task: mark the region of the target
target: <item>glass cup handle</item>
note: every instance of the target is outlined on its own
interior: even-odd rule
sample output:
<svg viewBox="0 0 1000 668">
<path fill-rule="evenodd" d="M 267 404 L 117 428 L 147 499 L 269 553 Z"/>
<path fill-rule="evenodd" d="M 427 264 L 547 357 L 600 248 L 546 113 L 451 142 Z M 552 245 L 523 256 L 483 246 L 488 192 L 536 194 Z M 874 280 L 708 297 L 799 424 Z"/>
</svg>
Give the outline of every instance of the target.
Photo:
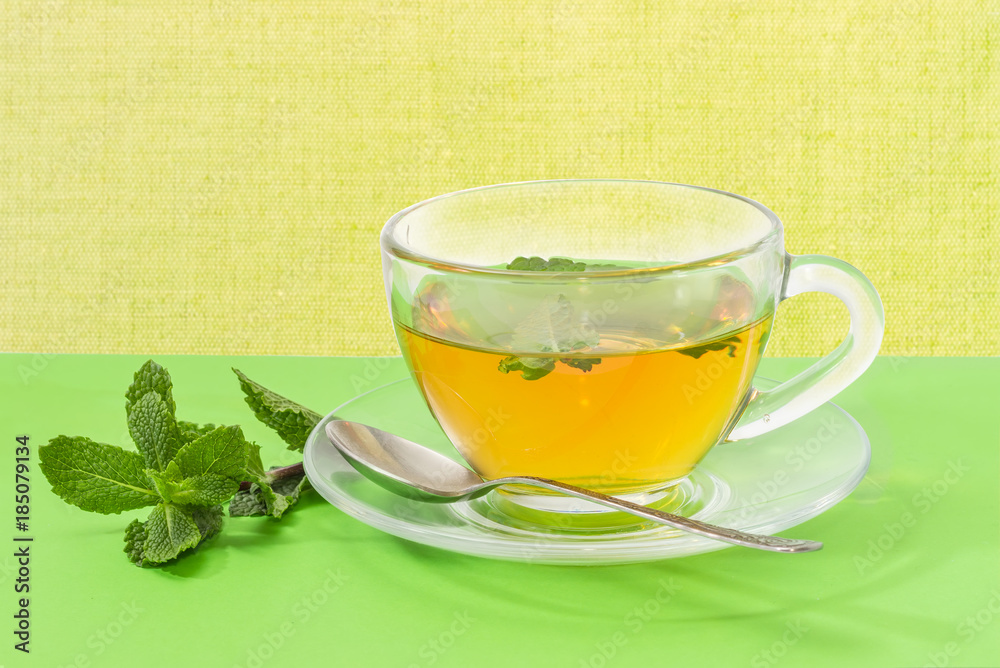
<svg viewBox="0 0 1000 668">
<path fill-rule="evenodd" d="M 762 391 L 754 389 L 745 411 L 726 440 L 735 441 L 757 436 L 798 419 L 831 399 L 861 375 L 875 359 L 882 341 L 884 328 L 884 313 L 881 301 L 873 285 L 860 271 L 843 261 L 822 255 L 787 256 L 788 270 L 781 301 L 806 292 L 825 292 L 842 300 L 847 307 L 850 317 L 850 328 L 844 340 L 834 351 L 798 375 L 770 390 Z"/>
</svg>

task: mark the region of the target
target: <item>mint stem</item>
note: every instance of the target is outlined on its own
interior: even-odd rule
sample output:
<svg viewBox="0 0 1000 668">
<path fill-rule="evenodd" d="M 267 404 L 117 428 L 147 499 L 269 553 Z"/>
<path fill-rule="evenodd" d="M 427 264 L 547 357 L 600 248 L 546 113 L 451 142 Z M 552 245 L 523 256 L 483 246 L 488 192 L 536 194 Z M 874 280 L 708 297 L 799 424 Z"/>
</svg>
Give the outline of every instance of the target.
<svg viewBox="0 0 1000 668">
<path fill-rule="evenodd" d="M 267 476 L 273 481 L 304 475 L 303 463 L 299 462 L 288 466 L 273 469 L 267 472 Z M 244 481 L 240 483 L 239 491 L 245 491 L 249 490 L 252 484 L 250 481 Z"/>
</svg>

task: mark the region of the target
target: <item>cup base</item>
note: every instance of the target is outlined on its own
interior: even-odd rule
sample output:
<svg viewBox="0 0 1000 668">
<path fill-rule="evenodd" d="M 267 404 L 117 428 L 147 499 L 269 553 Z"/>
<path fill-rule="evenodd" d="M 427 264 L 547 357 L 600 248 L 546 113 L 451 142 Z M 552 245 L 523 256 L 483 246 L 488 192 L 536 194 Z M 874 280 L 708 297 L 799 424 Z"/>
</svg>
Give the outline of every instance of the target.
<svg viewBox="0 0 1000 668">
<path fill-rule="evenodd" d="M 456 510 L 470 521 L 478 524 L 483 522 L 496 523 L 512 529 L 536 533 L 603 536 L 609 533 L 635 533 L 663 528 L 658 523 L 575 498 L 548 494 L 531 494 L 518 490 L 500 489 L 471 502 L 465 508 Z M 728 486 L 721 480 L 712 475 L 700 475 L 666 483 L 661 488 L 636 494 L 622 495 L 617 497 L 666 512 L 692 517 L 710 511 L 718 504 L 728 502 L 730 496 Z"/>
<path fill-rule="evenodd" d="M 533 510 L 556 513 L 569 513 L 578 515 L 591 514 L 598 514 L 602 515 L 619 511 L 584 500 L 555 493 L 533 493 L 529 487 L 523 487 L 523 491 L 513 488 L 501 488 L 493 492 L 513 504 Z M 683 480 L 667 481 L 661 486 L 653 490 L 623 494 L 614 494 L 615 498 L 625 500 L 637 504 L 660 508 L 662 504 L 676 503 L 679 499 L 687 497 L 686 490 L 682 488 Z"/>
</svg>

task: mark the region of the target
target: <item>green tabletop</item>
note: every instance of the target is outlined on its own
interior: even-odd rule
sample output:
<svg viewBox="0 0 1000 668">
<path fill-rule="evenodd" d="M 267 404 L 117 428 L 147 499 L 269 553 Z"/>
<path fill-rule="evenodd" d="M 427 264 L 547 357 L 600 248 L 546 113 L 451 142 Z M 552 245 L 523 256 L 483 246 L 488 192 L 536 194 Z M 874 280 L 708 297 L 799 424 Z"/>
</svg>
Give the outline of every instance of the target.
<svg viewBox="0 0 1000 668">
<path fill-rule="evenodd" d="M 0 356 L 4 449 L 2 494 L 8 523 L 0 563 L 0 610 L 7 624 L 0 666 L 305 666 L 614 666 L 1000 666 L 1000 411 L 1000 359 L 882 358 L 836 401 L 866 429 L 874 451 L 869 475 L 846 501 L 782 535 L 824 540 L 822 552 L 786 556 L 735 548 L 696 556 L 635 565 L 571 567 L 505 562 L 454 554 L 388 536 L 341 513 L 312 492 L 281 523 L 261 518 L 228 518 L 221 535 L 171 566 L 144 570 L 131 565 L 122 551 L 124 525 L 147 510 L 109 517 L 84 512 L 55 498 L 37 467 L 37 448 L 61 433 L 129 446 L 123 393 L 145 356 Z M 249 413 L 230 368 L 235 365 L 263 384 L 324 413 L 359 393 L 406 375 L 399 359 L 271 357 L 156 356 L 172 375 L 180 419 L 243 425 L 246 435 L 262 445 L 266 464 L 292 463 L 297 457 Z M 30 535 L 30 655 L 14 650 L 12 615 L 18 610 L 16 541 Z M 13 494 L 16 436 L 30 436 L 32 492 L 29 533 L 16 532 Z M 767 359 L 762 374 L 787 379 L 810 360 Z"/>
</svg>

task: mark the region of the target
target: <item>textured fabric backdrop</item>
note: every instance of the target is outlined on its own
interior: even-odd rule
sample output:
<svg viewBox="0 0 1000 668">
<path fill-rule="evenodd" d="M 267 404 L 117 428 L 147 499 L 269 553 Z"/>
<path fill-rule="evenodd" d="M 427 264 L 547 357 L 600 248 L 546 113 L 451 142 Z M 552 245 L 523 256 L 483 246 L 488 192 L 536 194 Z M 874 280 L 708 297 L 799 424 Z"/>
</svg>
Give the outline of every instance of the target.
<svg viewBox="0 0 1000 668">
<path fill-rule="evenodd" d="M 390 354 L 397 350 L 386 318 L 376 234 L 391 213 L 429 196 L 482 184 L 558 177 L 621 177 L 695 183 L 742 193 L 769 205 L 784 220 L 788 250 L 836 255 L 861 268 L 880 289 L 887 311 L 885 355 L 993 355 L 999 353 L 998 47 L 1000 7 L 996 2 L 901 0 L 890 2 L 586 2 L 582 0 L 465 2 L 361 1 L 308 3 L 229 0 L 168 2 L 5 1 L 0 10 L 0 258 L 0 350 L 21 351 L 330 354 Z M 832 348 L 844 334 L 847 314 L 832 297 L 800 297 L 783 305 L 769 353 L 814 356 Z"/>
</svg>

